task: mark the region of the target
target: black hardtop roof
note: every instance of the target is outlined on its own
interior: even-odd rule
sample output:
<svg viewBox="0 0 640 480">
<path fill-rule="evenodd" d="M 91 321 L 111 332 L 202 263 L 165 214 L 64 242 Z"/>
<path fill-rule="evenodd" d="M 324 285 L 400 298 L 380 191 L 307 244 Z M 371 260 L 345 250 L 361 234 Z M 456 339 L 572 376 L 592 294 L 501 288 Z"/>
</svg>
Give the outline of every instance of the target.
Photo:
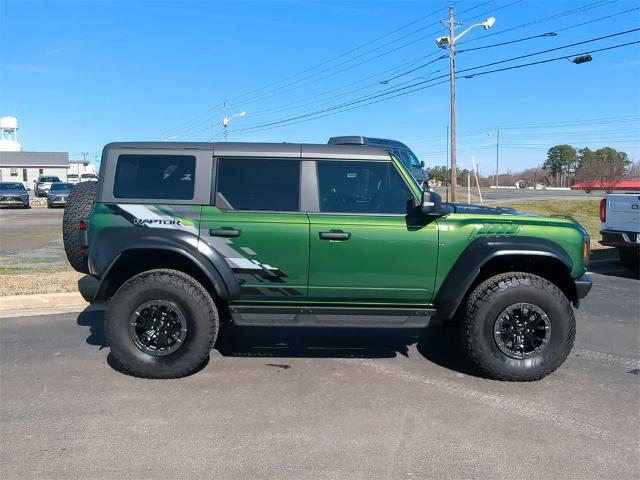
<svg viewBox="0 0 640 480">
<path fill-rule="evenodd" d="M 409 147 L 403 143 L 395 140 L 371 137 L 359 136 L 339 136 L 339 137 L 330 137 L 328 144 L 335 145 L 355 145 L 401 149 L 410 151 Z"/>
<path fill-rule="evenodd" d="M 277 156 L 292 158 L 318 158 L 342 160 L 357 159 L 390 160 L 390 156 L 386 149 L 377 147 L 366 147 L 350 145 L 308 144 L 286 143 L 221 142 L 214 143 L 204 142 L 115 142 L 107 144 L 104 148 L 104 154 L 109 150 L 192 150 L 209 150 L 216 156 L 238 156 L 271 157 Z"/>
</svg>

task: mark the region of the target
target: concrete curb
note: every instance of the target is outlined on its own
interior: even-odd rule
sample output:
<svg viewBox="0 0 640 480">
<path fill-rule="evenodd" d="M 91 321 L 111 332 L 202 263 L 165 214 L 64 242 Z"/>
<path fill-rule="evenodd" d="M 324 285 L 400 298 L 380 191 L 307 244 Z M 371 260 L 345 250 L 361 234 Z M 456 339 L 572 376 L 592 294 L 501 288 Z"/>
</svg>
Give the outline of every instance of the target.
<svg viewBox="0 0 640 480">
<path fill-rule="evenodd" d="M 0 318 L 35 315 L 44 315 L 54 313 L 82 311 L 89 305 L 78 292 L 70 292 L 66 293 L 41 294 L 31 295 L 17 295 L 0 297 Z"/>
</svg>

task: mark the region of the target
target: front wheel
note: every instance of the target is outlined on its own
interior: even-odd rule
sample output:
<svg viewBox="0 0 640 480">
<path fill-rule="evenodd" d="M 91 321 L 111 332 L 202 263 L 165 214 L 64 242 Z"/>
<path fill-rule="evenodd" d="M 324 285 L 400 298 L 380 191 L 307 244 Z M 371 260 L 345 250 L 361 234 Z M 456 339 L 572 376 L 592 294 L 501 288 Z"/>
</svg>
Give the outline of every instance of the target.
<svg viewBox="0 0 640 480">
<path fill-rule="evenodd" d="M 208 357 L 217 337 L 219 322 L 217 310 L 211 297 L 201 284 L 191 277 L 179 271 L 162 269 L 148 271 L 134 277 L 121 286 L 109 302 L 106 320 L 106 338 L 114 360 L 123 372 L 140 377 L 162 379 L 186 376 L 197 370 Z"/>
<path fill-rule="evenodd" d="M 555 371 L 566 359 L 572 349 L 575 337 L 575 318 L 569 300 L 559 288 L 545 279 L 532 274 L 520 272 L 510 272 L 489 278 L 478 286 L 469 297 L 464 322 L 464 343 L 469 356 L 485 375 L 499 380 L 514 381 L 531 381 L 538 380 Z"/>
</svg>

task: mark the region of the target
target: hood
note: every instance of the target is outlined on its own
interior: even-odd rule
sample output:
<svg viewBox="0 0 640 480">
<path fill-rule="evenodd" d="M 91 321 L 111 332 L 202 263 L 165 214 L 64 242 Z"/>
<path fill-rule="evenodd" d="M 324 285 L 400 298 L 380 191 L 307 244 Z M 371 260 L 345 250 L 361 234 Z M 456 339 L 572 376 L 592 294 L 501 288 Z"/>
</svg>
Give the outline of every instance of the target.
<svg viewBox="0 0 640 480">
<path fill-rule="evenodd" d="M 28 191 L 24 190 L 14 189 L 9 189 L 5 190 L 0 190 L 0 196 L 11 195 L 28 195 Z"/>
<path fill-rule="evenodd" d="M 537 217 L 541 215 L 538 215 L 524 212 L 520 212 L 512 208 L 504 207 L 491 207 L 484 205 L 454 202 L 456 203 L 447 203 L 443 204 L 443 209 L 447 209 L 451 213 L 477 214 L 484 215 L 498 215 L 521 216 L 530 216 Z"/>
</svg>

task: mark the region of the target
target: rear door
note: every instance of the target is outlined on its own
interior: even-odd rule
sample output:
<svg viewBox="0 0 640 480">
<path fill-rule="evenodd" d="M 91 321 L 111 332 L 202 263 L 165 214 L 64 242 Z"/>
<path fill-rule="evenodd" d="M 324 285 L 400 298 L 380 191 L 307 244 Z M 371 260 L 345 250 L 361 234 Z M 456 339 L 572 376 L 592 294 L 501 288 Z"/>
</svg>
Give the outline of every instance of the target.
<svg viewBox="0 0 640 480">
<path fill-rule="evenodd" d="M 223 156 L 216 159 L 215 170 L 215 194 L 211 205 L 202 208 L 200 238 L 223 255 L 241 284 L 241 302 L 301 302 L 307 300 L 309 249 L 309 224 L 307 215 L 300 210 L 300 176 L 301 164 L 298 151 L 297 156 L 288 158 L 228 157 Z"/>
<path fill-rule="evenodd" d="M 415 222 L 406 215 L 408 202 L 414 204 L 415 196 L 393 163 L 388 161 L 317 160 L 318 197 L 318 212 L 310 214 L 310 251 L 309 296 L 312 302 L 391 305 L 424 305 L 430 302 L 433 292 L 437 261 L 438 235 L 436 222 Z"/>
</svg>

